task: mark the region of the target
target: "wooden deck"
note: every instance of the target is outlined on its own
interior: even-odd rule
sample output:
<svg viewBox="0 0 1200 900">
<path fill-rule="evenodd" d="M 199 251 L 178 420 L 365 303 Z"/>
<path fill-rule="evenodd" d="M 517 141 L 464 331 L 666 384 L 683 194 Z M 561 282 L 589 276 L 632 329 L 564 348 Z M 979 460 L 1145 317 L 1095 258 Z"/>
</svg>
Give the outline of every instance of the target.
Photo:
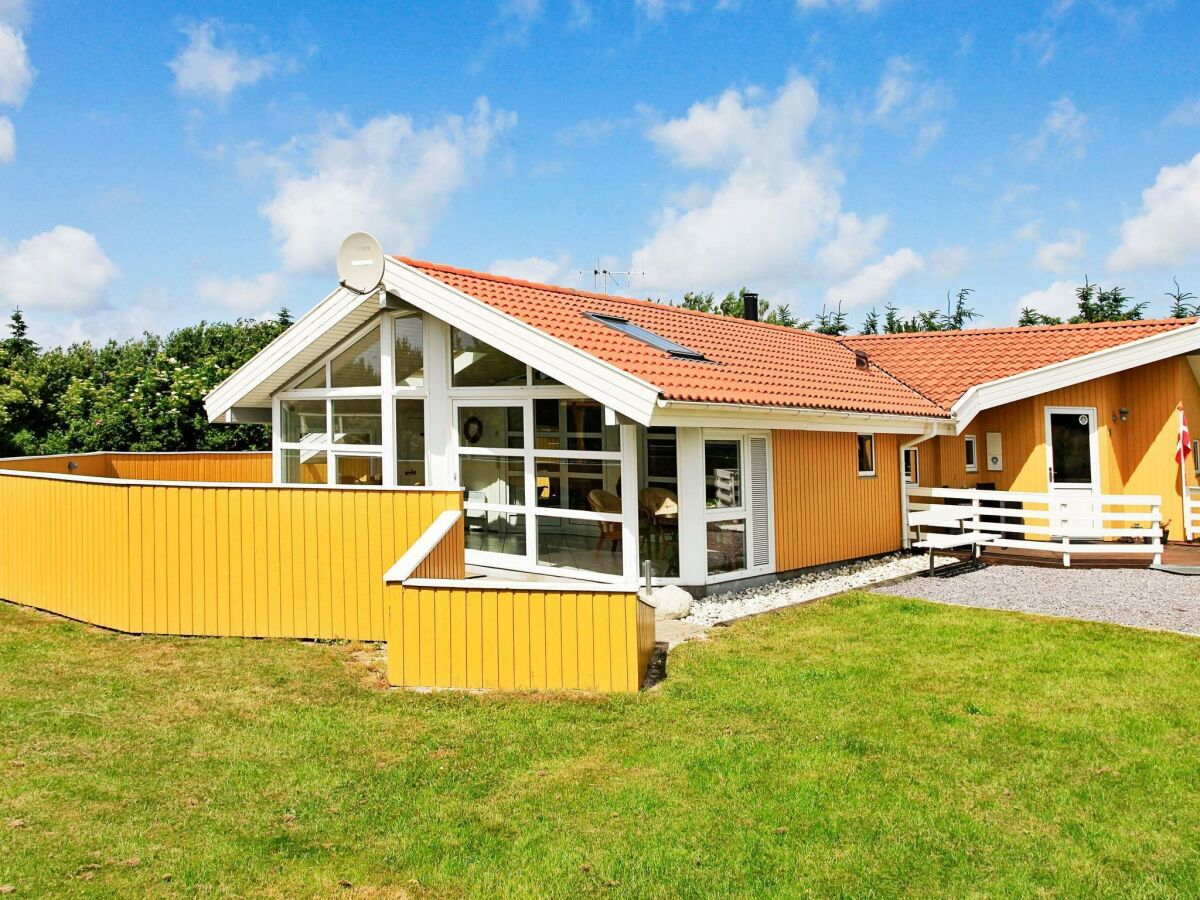
<svg viewBox="0 0 1200 900">
<path fill-rule="evenodd" d="M 1036 551 L 989 547 L 981 548 L 980 561 L 989 565 L 1016 565 L 1050 567 L 1062 567 L 1062 550 Z M 1071 568 L 1148 568 L 1152 560 L 1147 554 L 1111 554 L 1099 556 L 1073 555 L 1071 562 Z M 1200 567 L 1200 543 L 1171 542 L 1164 546 L 1162 563 L 1164 567 Z M 964 559 L 970 556 L 970 550 L 937 551 L 939 556 L 943 555 Z"/>
</svg>

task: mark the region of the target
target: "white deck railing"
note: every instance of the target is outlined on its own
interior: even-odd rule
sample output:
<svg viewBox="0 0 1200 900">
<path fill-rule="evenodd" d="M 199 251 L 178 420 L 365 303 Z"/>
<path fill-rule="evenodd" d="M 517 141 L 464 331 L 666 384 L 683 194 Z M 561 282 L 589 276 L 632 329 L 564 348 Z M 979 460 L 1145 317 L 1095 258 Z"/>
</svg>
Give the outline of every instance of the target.
<svg viewBox="0 0 1200 900">
<path fill-rule="evenodd" d="M 1154 565 L 1161 565 L 1162 547 L 1161 497 L 1154 495 L 1074 495 L 908 486 L 906 494 L 910 540 L 919 538 L 918 531 L 945 533 L 961 530 L 981 532 L 991 538 L 987 546 L 1061 553 L 1064 566 L 1070 566 L 1072 555 L 1141 554 L 1152 556 Z M 1194 499 L 1200 515 L 1200 495 Z"/>
<path fill-rule="evenodd" d="M 1190 541 L 1195 539 L 1200 533 L 1200 488 L 1187 485 L 1184 497 L 1184 524 L 1185 538 Z"/>
</svg>

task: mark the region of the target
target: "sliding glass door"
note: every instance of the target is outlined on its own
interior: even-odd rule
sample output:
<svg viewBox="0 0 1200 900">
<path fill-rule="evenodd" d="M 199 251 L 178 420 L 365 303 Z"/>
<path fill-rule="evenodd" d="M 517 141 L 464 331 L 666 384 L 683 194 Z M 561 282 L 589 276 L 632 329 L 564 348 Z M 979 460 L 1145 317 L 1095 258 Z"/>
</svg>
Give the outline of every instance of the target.
<svg viewBox="0 0 1200 900">
<path fill-rule="evenodd" d="M 705 522 L 708 582 L 716 582 L 772 571 L 773 563 L 772 523 L 770 505 L 770 457 L 769 434 L 753 432 L 746 433 L 704 430 Z"/>
</svg>

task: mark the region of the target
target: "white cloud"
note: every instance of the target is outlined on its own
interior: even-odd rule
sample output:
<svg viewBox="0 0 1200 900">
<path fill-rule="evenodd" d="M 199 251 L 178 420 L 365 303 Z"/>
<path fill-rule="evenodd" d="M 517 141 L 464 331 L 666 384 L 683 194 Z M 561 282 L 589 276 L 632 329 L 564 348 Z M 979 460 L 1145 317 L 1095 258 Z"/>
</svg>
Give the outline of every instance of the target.
<svg viewBox="0 0 1200 900">
<path fill-rule="evenodd" d="M 873 215 L 864 220 L 854 213 L 846 213 L 838 216 L 836 233 L 831 241 L 821 248 L 817 255 L 818 260 L 826 267 L 831 277 L 842 278 L 858 268 L 865 260 L 877 252 L 878 243 L 888 225 L 887 216 Z"/>
<path fill-rule="evenodd" d="M 23 29 L 27 26 L 29 17 L 28 4 L 23 0 L 0 0 L 0 21 L 8 24 L 17 29 Z"/>
<path fill-rule="evenodd" d="M 10 164 L 15 158 L 16 148 L 14 128 L 10 119 L 5 116 L 0 116 L 0 165 Z"/>
<path fill-rule="evenodd" d="M 822 10 L 834 8 L 862 12 L 875 12 L 882 6 L 882 0 L 796 0 L 797 8 L 803 11 Z"/>
<path fill-rule="evenodd" d="M 944 281 L 956 278 L 966 272 L 975 259 L 974 253 L 968 248 L 962 245 L 950 245 L 936 249 L 927 255 L 929 269 L 934 278 L 940 281 Z"/>
<path fill-rule="evenodd" d="M 812 263 L 806 260 L 815 242 L 832 235 L 838 223 L 840 174 L 824 159 L 807 151 L 806 135 L 820 107 L 816 91 L 806 79 L 794 76 L 771 98 L 759 89 L 729 90 L 716 99 L 694 104 L 683 117 L 651 127 L 647 137 L 680 168 L 716 173 L 718 181 L 709 192 L 693 188 L 686 193 L 693 205 L 668 206 L 658 213 L 656 233 L 633 255 L 632 270 L 646 273 L 646 286 L 658 290 L 713 288 L 750 282 L 793 283 Z"/>
<path fill-rule="evenodd" d="M 107 288 L 120 272 L 104 253 L 93 234 L 74 227 L 59 225 L 49 231 L 21 241 L 12 249 L 0 248 L 0 296 L 10 304 L 24 307 L 74 311 L 95 310 L 103 305 Z"/>
<path fill-rule="evenodd" d="M 1019 298 L 1014 307 L 1014 319 L 1022 308 L 1028 307 L 1042 313 L 1066 319 L 1076 314 L 1077 308 L 1076 286 L 1072 282 L 1064 281 L 1056 281 L 1046 289 L 1033 291 Z"/>
<path fill-rule="evenodd" d="M 468 117 L 452 115 L 427 128 L 418 127 L 406 116 L 392 114 L 374 118 L 358 129 L 341 117 L 318 133 L 300 138 L 264 162 L 275 172 L 275 193 L 260 209 L 280 243 L 284 268 L 293 271 L 323 271 L 329 268 L 340 240 L 348 233 L 364 229 L 376 234 L 390 253 L 414 253 L 445 212 L 453 195 L 467 183 L 475 165 L 493 146 L 498 136 L 516 124 L 516 114 L 491 110 L 486 98 L 479 99 Z"/>
<path fill-rule="evenodd" d="M 488 271 L 495 274 L 526 281 L 564 286 L 569 286 L 579 280 L 569 257 L 564 254 L 553 260 L 535 256 L 520 258 L 495 260 L 488 266 Z"/>
<path fill-rule="evenodd" d="M 212 276 L 201 279 L 196 288 L 198 298 L 208 303 L 228 309 L 239 314 L 258 316 L 275 311 L 285 303 L 288 295 L 286 281 L 277 273 L 272 272 L 249 278 L 237 277 Z"/>
<path fill-rule="evenodd" d="M 896 284 L 904 277 L 925 267 L 925 263 L 921 256 L 908 248 L 903 248 L 864 268 L 847 280 L 828 289 L 825 296 L 827 303 L 840 303 L 845 308 L 860 307 L 879 303 L 889 298 Z"/>
<path fill-rule="evenodd" d="M 1051 103 L 1050 110 L 1036 135 L 1025 143 L 1025 153 L 1030 160 L 1041 158 L 1050 148 L 1081 158 L 1085 155 L 1088 136 L 1087 117 L 1076 108 L 1070 97 L 1064 96 Z"/>
<path fill-rule="evenodd" d="M 914 153 L 919 156 L 928 151 L 943 136 L 946 126 L 939 113 L 949 104 L 949 94 L 941 84 L 922 79 L 915 65 L 903 57 L 892 57 L 887 62 L 876 90 L 871 118 L 877 123 L 897 132 L 911 131 L 915 134 Z"/>
<path fill-rule="evenodd" d="M 676 10 L 686 12 L 691 10 L 691 0 L 636 0 L 636 7 L 649 19 L 657 21 L 662 20 L 669 11 Z"/>
<path fill-rule="evenodd" d="M 19 107 L 26 98 L 35 76 L 22 35 L 16 26 L 0 20 L 0 105 Z"/>
<path fill-rule="evenodd" d="M 1141 208 L 1137 215 L 1126 219 L 1121 226 L 1121 243 L 1109 256 L 1108 265 L 1116 270 L 1123 270 L 1180 264 L 1200 252 L 1200 153 L 1186 163 L 1161 168 L 1153 185 L 1143 192 Z"/>
<path fill-rule="evenodd" d="M 206 22 L 185 26 L 182 30 L 189 42 L 172 61 L 168 64 L 175 76 L 175 86 L 180 93 L 196 95 L 223 102 L 238 88 L 254 84 L 274 71 L 275 63 L 270 57 L 247 55 L 229 46 L 219 47 L 215 44 L 217 22 Z"/>
<path fill-rule="evenodd" d="M 1039 268 L 1052 273 L 1062 275 L 1076 268 L 1083 261 L 1087 235 L 1081 230 L 1068 228 L 1060 231 L 1058 240 L 1041 243 L 1035 250 L 1034 261 Z"/>
<path fill-rule="evenodd" d="M 1181 102 L 1174 110 L 1166 116 L 1163 122 L 1164 126 L 1183 126 L 1188 127 L 1200 125 L 1200 97 Z"/>
</svg>

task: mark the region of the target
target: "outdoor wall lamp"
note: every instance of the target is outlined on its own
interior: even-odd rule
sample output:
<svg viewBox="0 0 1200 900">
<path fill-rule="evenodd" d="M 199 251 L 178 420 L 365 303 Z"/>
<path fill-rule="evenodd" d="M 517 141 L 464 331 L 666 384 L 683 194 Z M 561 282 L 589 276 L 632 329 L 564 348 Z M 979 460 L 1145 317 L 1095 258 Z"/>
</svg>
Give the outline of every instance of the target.
<svg viewBox="0 0 1200 900">
<path fill-rule="evenodd" d="M 1129 412 L 1128 408 L 1123 407 L 1118 410 L 1118 415 L 1121 422 L 1127 422 L 1129 417 Z"/>
</svg>

